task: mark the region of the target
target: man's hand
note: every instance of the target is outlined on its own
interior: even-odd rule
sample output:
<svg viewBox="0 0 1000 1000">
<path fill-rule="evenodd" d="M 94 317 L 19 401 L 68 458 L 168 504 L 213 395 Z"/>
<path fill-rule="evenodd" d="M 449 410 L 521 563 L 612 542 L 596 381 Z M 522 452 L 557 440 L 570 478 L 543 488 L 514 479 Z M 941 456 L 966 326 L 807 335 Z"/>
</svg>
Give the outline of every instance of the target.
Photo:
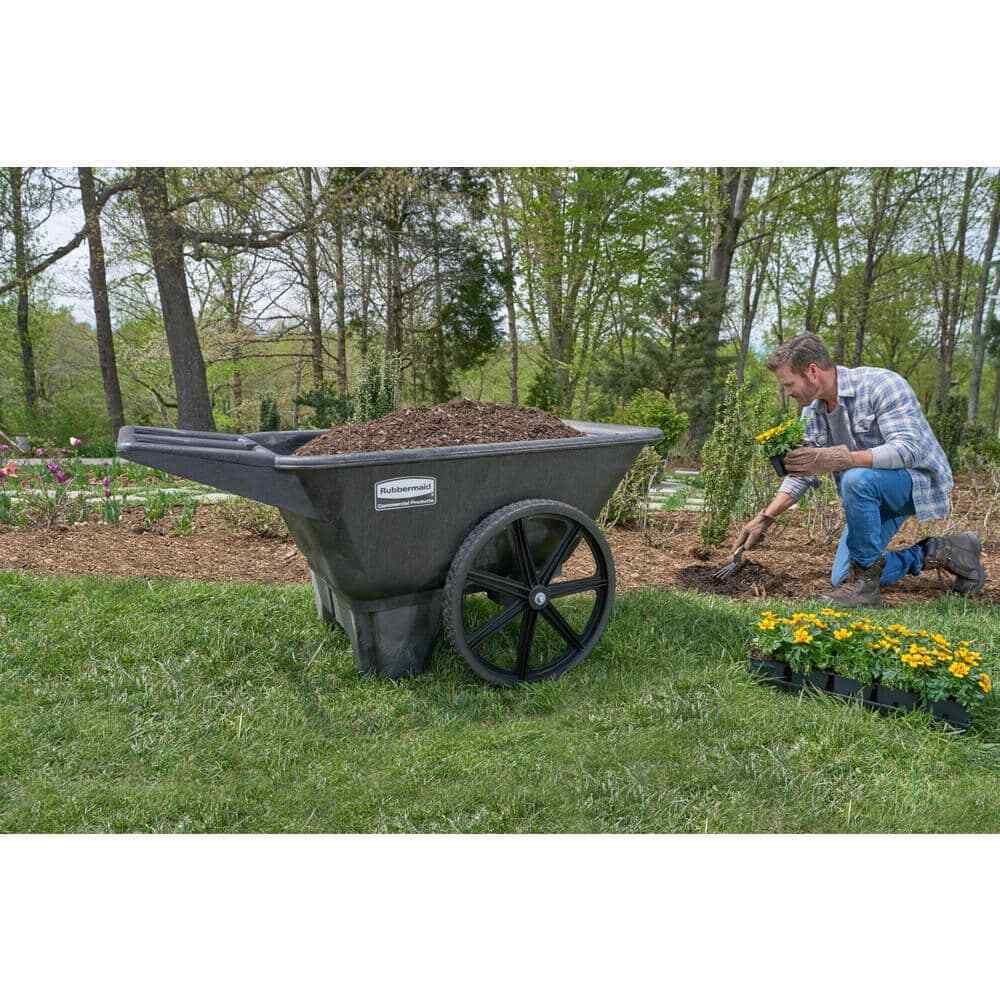
<svg viewBox="0 0 1000 1000">
<path fill-rule="evenodd" d="M 789 473 L 811 475 L 829 472 L 838 472 L 853 467 L 854 463 L 849 449 L 841 444 L 833 447 L 817 448 L 799 448 L 789 451 L 784 458 L 785 467 Z"/>
<path fill-rule="evenodd" d="M 736 548 L 744 547 L 745 551 L 755 548 L 764 538 L 767 529 L 774 519 L 768 515 L 760 513 L 745 525 L 737 539 Z"/>
</svg>

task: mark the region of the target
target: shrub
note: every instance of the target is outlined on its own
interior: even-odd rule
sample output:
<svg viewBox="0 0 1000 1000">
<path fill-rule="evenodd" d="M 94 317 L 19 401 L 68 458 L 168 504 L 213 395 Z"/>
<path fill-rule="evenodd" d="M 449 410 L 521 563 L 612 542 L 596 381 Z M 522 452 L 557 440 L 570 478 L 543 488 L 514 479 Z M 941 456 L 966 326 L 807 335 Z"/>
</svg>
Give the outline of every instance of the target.
<svg viewBox="0 0 1000 1000">
<path fill-rule="evenodd" d="M 938 406 L 929 422 L 954 471 L 960 469 L 960 457 L 959 453 L 963 440 L 968 402 L 966 398 L 957 394 L 949 394 L 942 404 Z"/>
<path fill-rule="evenodd" d="M 989 428 L 980 424 L 965 424 L 962 435 L 962 441 L 957 454 L 957 467 L 961 469 L 974 469 L 1000 465 L 1000 438 Z"/>
<path fill-rule="evenodd" d="M 271 397 L 263 397 L 260 403 L 259 430 L 262 432 L 271 432 L 280 430 L 280 419 L 276 401 Z"/>
<path fill-rule="evenodd" d="M 641 521 L 650 487 L 660 467 L 660 456 L 652 447 L 644 447 L 611 497 L 598 516 L 597 523 L 603 528 L 634 524 Z"/>
<path fill-rule="evenodd" d="M 752 428 L 756 426 L 763 407 L 762 396 L 751 401 L 748 387 L 738 383 L 735 372 L 731 372 L 726 380 L 718 408 L 715 424 L 702 452 L 702 476 L 705 482 L 704 511 L 700 531 L 701 540 L 707 545 L 718 545 L 727 534 L 746 481 L 754 450 L 754 439 Z"/>
<path fill-rule="evenodd" d="M 673 447 L 688 427 L 689 419 L 687 415 L 678 411 L 671 400 L 666 397 L 661 391 L 647 388 L 639 391 L 616 415 L 616 421 L 624 424 L 660 428 L 665 436 L 654 448 L 665 459 Z"/>
<path fill-rule="evenodd" d="M 248 531 L 261 537 L 286 541 L 291 537 L 286 523 L 276 507 L 241 498 L 218 505 L 219 512 L 225 520 L 243 530 Z"/>
<path fill-rule="evenodd" d="M 295 398 L 294 402 L 298 405 L 313 408 L 317 426 L 325 429 L 340 424 L 344 424 L 350 421 L 353 415 L 354 403 L 349 397 L 341 397 L 333 387 L 324 382 L 319 386 Z"/>
<path fill-rule="evenodd" d="M 358 423 L 365 423 L 379 418 L 395 411 L 398 407 L 401 397 L 401 360 L 398 354 L 391 352 L 384 355 L 378 348 L 373 348 L 368 354 L 364 361 L 360 378 L 354 395 L 353 422 Z"/>
</svg>

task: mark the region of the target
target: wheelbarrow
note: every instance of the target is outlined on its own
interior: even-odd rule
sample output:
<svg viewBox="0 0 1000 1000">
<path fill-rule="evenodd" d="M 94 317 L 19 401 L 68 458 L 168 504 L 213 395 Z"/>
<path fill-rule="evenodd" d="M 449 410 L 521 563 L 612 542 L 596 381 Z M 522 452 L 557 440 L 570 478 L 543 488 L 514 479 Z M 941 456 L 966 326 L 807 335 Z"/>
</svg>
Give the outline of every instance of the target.
<svg viewBox="0 0 1000 1000">
<path fill-rule="evenodd" d="M 587 658 L 607 626 L 615 595 L 615 566 L 607 541 L 594 521 L 642 448 L 663 438 L 659 429 L 566 420 L 582 437 L 316 456 L 296 456 L 293 452 L 322 431 L 269 432 L 244 435 L 128 425 L 119 432 L 118 453 L 124 458 L 278 507 L 309 567 L 319 616 L 347 632 L 360 673 L 393 678 L 414 676 L 426 670 L 442 623 L 453 647 L 475 673 L 492 684 L 505 685 L 555 678 Z"/>
</svg>

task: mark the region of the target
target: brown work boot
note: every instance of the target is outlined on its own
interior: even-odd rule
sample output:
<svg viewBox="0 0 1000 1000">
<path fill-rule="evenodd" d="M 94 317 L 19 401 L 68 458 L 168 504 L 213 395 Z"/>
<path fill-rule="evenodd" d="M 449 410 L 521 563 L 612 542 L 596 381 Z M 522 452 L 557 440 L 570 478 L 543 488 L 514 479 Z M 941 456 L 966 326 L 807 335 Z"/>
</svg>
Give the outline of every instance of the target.
<svg viewBox="0 0 1000 1000">
<path fill-rule="evenodd" d="M 880 593 L 880 578 L 885 561 L 882 555 L 878 560 L 870 566 L 862 567 L 852 561 L 848 577 L 840 584 L 832 590 L 822 595 L 818 599 L 827 604 L 846 607 L 882 607 Z"/>
<path fill-rule="evenodd" d="M 925 553 L 923 569 L 943 569 L 956 577 L 950 590 L 962 594 L 978 594 L 983 588 L 988 577 L 980 559 L 981 541 L 975 532 L 963 532 L 959 534 L 937 537 L 930 537 L 920 541 Z"/>
</svg>

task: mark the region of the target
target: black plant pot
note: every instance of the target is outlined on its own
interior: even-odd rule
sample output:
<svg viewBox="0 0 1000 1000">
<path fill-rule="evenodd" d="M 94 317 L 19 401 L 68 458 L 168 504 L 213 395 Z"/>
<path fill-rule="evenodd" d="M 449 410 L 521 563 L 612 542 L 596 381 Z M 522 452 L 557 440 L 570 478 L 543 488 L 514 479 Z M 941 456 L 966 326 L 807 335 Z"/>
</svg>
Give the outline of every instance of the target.
<svg viewBox="0 0 1000 1000">
<path fill-rule="evenodd" d="M 862 690 L 863 686 L 860 682 L 853 679 L 836 674 L 832 674 L 833 684 L 832 689 L 832 693 L 840 697 L 847 698 L 856 698 Z"/>
<path fill-rule="evenodd" d="M 803 674 L 793 670 L 789 664 L 771 659 L 750 657 L 749 662 L 749 670 L 765 681 L 782 687 L 794 689 L 801 688 L 805 679 Z"/>
<path fill-rule="evenodd" d="M 775 455 L 770 458 L 771 463 L 777 475 L 783 477 L 788 475 L 784 462 L 784 457 L 787 452 L 780 455 Z"/>
<path fill-rule="evenodd" d="M 858 681 L 839 675 L 832 671 L 812 670 L 805 674 L 793 670 L 786 662 L 750 656 L 748 665 L 750 671 L 767 682 L 786 689 L 796 690 L 808 685 L 843 699 L 860 700 L 863 705 L 884 715 L 894 710 L 907 711 L 926 709 L 937 720 L 963 732 L 971 726 L 971 718 L 964 708 L 951 698 L 924 704 L 913 694 L 881 684 L 875 684 L 865 687 Z"/>
<path fill-rule="evenodd" d="M 928 706 L 933 717 L 938 721 L 943 722 L 957 729 L 964 730 L 968 729 L 971 724 L 971 719 L 966 710 L 953 699 L 949 698 L 932 702 Z"/>
<path fill-rule="evenodd" d="M 899 709 L 905 711 L 910 711 L 920 706 L 917 697 L 911 693 L 879 684 L 877 685 L 876 702 L 882 707 L 888 710 Z"/>
<path fill-rule="evenodd" d="M 821 691 L 833 693 L 834 688 L 834 674 L 828 671 L 822 670 L 812 670 L 808 673 L 807 678 L 808 684 Z"/>
</svg>

